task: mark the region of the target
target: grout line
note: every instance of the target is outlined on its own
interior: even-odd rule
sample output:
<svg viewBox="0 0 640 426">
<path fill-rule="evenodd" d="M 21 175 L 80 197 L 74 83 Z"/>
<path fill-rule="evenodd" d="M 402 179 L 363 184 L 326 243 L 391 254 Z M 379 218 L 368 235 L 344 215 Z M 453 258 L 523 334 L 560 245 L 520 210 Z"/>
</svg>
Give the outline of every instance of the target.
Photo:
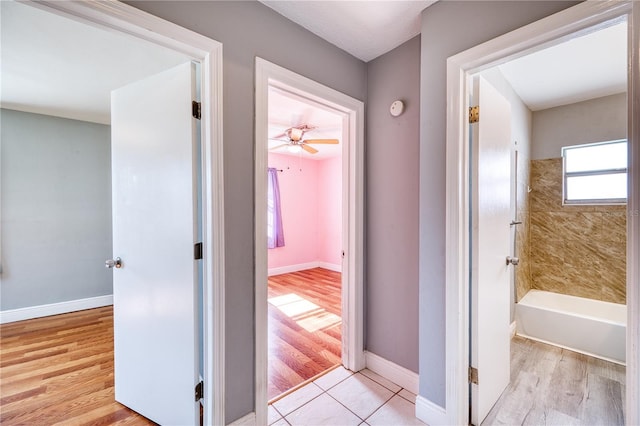
<svg viewBox="0 0 640 426">
<path fill-rule="evenodd" d="M 303 387 L 309 384 L 314 382 L 321 377 L 342 366 L 342 364 L 337 364 L 324 371 L 302 382 L 281 394 L 275 397 L 268 401 L 267 405 L 272 405 L 276 402 L 293 393 Z M 316 386 L 323 390 L 321 387 L 316 384 Z"/>
<path fill-rule="evenodd" d="M 362 420 L 366 422 L 366 420 L 370 418 L 378 411 L 388 403 L 393 397 L 397 395 L 397 393 L 394 394 L 390 396 L 392 397 L 390 397 L 367 417 L 364 419 Z"/>
<path fill-rule="evenodd" d="M 326 391 L 323 393 L 325 393 L 331 398 L 339 404 L 343 406 L 345 408 L 350 412 L 356 416 L 359 420 L 364 421 L 365 421 L 364 419 L 357 414 L 344 404 L 339 401 Z"/>
</svg>

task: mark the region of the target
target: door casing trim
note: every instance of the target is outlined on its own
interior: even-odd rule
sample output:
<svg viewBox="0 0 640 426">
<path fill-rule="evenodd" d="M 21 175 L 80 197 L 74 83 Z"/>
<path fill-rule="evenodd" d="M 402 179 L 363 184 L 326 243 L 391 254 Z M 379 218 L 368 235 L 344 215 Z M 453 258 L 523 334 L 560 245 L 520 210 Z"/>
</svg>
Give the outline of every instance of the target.
<svg viewBox="0 0 640 426">
<path fill-rule="evenodd" d="M 640 424 L 640 349 L 640 261 L 640 123 L 634 120 L 640 113 L 640 42 L 640 6 L 631 1 L 615 2 L 584 2 L 453 56 L 447 60 L 446 201 L 446 342 L 445 347 L 446 373 L 445 415 L 437 417 L 447 424 L 467 424 L 469 412 L 468 366 L 469 352 L 469 292 L 468 288 L 469 248 L 469 189 L 468 116 L 468 80 L 469 76 L 541 48 L 553 45 L 576 36 L 592 27 L 625 15 L 629 25 L 628 131 L 629 149 L 629 179 L 627 263 L 627 378 L 626 420 L 628 424 Z M 429 413 L 421 414 L 419 409 L 417 416 L 426 417 Z"/>
<path fill-rule="evenodd" d="M 349 140 L 343 149 L 343 204 L 343 243 L 344 256 L 342 273 L 348 283 L 342 290 L 343 341 L 343 365 L 354 372 L 365 367 L 364 340 L 363 248 L 364 222 L 363 197 L 364 155 L 364 103 L 358 100 L 277 65 L 258 57 L 256 61 L 255 126 L 255 289 L 256 362 L 255 401 L 256 424 L 267 424 L 267 347 L 268 343 L 267 328 L 267 232 L 266 228 L 267 182 L 268 98 L 268 87 L 273 86 L 329 107 L 343 114 L 343 140 Z"/>
<path fill-rule="evenodd" d="M 225 381 L 224 358 L 225 326 L 224 319 L 224 204 L 223 181 L 223 87 L 222 44 L 214 40 L 121 2 L 77 2 L 49 0 L 34 2 L 25 2 L 41 9 L 95 26 L 104 27 L 139 38 L 184 54 L 201 63 L 202 142 L 203 199 L 204 271 L 204 310 L 203 314 L 204 352 L 204 424 L 225 425 L 224 386 Z"/>
</svg>

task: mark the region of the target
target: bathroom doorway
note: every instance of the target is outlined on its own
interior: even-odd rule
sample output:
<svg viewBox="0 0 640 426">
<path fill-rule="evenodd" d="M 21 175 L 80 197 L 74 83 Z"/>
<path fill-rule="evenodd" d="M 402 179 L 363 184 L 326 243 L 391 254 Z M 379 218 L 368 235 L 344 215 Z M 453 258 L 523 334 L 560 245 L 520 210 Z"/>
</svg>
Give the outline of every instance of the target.
<svg viewBox="0 0 640 426">
<path fill-rule="evenodd" d="M 469 298 L 468 277 L 464 274 L 465 266 L 471 260 L 467 251 L 470 237 L 467 233 L 469 222 L 465 214 L 471 189 L 460 169 L 456 169 L 456 164 L 468 165 L 468 151 L 466 144 L 468 137 L 467 120 L 467 110 L 468 76 L 535 50 L 539 46 L 549 46 L 584 35 L 600 25 L 604 27 L 616 18 L 636 19 L 636 14 L 631 13 L 635 6 L 632 1 L 604 8 L 597 8 L 590 4 L 580 4 L 567 11 L 539 21 L 496 39 L 449 58 L 448 64 L 449 102 L 455 114 L 448 114 L 447 127 L 447 145 L 449 149 L 447 183 L 454 193 L 447 197 L 451 211 L 459 213 L 452 220 L 448 220 L 447 238 L 448 244 L 447 261 L 447 358 L 453 361 L 447 365 L 447 416 L 449 421 L 457 423 L 468 421 L 469 405 L 467 401 L 468 389 L 466 378 L 474 379 L 468 363 L 469 348 L 467 343 L 469 319 L 465 301 Z M 629 160 L 629 174 L 634 177 L 629 180 L 632 184 L 628 189 L 629 205 L 627 218 L 629 230 L 636 226 L 637 216 L 633 214 L 638 198 L 637 188 L 632 183 L 637 179 L 635 144 L 637 135 L 636 122 L 628 122 L 630 152 L 632 156 Z M 628 351 L 626 380 L 632 380 L 626 393 L 627 401 L 626 421 L 636 422 L 637 416 L 637 354 L 633 351 Z M 628 266 L 627 294 L 629 306 L 634 306 L 638 282 L 635 267 Z M 637 312 L 632 308 L 628 313 L 630 331 L 626 332 L 632 348 L 637 338 Z M 635 259 L 637 248 L 637 239 L 634 233 L 629 233 L 627 258 Z M 630 101 L 627 105 L 627 117 L 633 117 L 634 104 Z M 637 77 L 637 64 L 632 63 L 630 74 Z M 631 98 L 637 95 L 634 84 L 629 84 Z M 638 37 L 635 33 L 630 39 L 635 46 Z M 478 375 L 480 387 L 482 383 L 482 370 Z M 500 259 L 504 265 L 505 256 Z"/>
<path fill-rule="evenodd" d="M 514 337 L 511 341 L 511 382 L 482 424 L 508 423 L 513 424 L 556 416 L 560 421 L 587 424 L 601 421 L 618 425 L 624 419 L 626 291 L 626 240 L 627 98 L 626 53 L 627 21 L 614 20 L 599 26 L 586 34 L 484 71 L 480 73 L 510 104 L 511 149 L 511 198 L 509 226 L 511 230 L 511 295 L 510 324 Z M 585 372 L 572 378 L 572 388 L 563 388 L 564 378 L 577 371 Z M 485 321 L 484 316 L 475 317 L 472 304 L 472 320 Z M 582 320 L 582 312 L 589 312 L 590 320 Z M 584 70 L 578 78 L 572 67 Z M 484 154 L 480 147 L 480 164 Z"/>
</svg>

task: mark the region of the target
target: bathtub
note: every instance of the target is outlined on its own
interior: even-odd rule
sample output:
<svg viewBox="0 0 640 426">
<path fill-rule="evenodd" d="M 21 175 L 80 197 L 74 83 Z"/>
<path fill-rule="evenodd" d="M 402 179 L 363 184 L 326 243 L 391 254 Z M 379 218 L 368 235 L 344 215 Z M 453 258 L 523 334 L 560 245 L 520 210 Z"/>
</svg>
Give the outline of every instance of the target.
<svg viewBox="0 0 640 426">
<path fill-rule="evenodd" d="M 516 330 L 518 335 L 624 365 L 626 354 L 626 324 L 627 314 L 626 305 L 607 302 L 537 290 L 530 290 L 516 305 L 515 313 L 516 319 Z"/>
</svg>

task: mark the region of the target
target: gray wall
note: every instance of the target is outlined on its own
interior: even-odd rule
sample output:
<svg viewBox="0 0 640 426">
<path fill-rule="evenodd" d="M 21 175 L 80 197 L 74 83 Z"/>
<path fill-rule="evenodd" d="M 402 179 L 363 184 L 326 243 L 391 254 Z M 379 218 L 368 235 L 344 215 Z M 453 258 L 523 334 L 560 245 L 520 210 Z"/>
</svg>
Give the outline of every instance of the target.
<svg viewBox="0 0 640 426">
<path fill-rule="evenodd" d="M 627 98 L 626 93 L 618 94 L 534 112 L 533 117 L 533 136 L 532 159 L 539 159 L 556 158 L 561 156 L 561 148 L 566 146 L 627 138 Z"/>
<path fill-rule="evenodd" d="M 366 346 L 367 350 L 417 373 L 418 369 L 418 204 L 419 164 L 420 76 L 420 37 L 418 36 L 394 50 L 368 63 L 368 87 L 366 161 L 366 209 L 367 221 L 366 236 Z M 391 103 L 399 99 L 405 103 L 405 110 L 400 117 L 390 116 L 389 109 Z"/>
<path fill-rule="evenodd" d="M 300 27 L 258 2 L 234 1 L 131 1 L 133 6 L 224 43 L 224 162 L 226 273 L 226 417 L 230 422 L 254 410 L 254 164 L 254 59 L 258 56 L 361 100 L 366 100 L 366 67 L 364 63 Z"/>
<path fill-rule="evenodd" d="M 112 272 L 104 267 L 104 261 L 111 257 L 112 246 L 111 229 L 111 174 L 110 127 L 104 125 L 2 109 L 1 113 L 1 248 L 2 274 L 0 275 L 2 296 L 0 310 L 7 310 L 112 294 Z"/>
<path fill-rule="evenodd" d="M 420 198 L 419 305 L 420 395 L 440 406 L 445 406 L 445 199 L 446 81 L 446 61 L 448 57 L 575 4 L 577 2 L 551 1 L 446 1 L 436 3 L 422 13 L 421 54 L 421 90 L 420 157 Z"/>
</svg>

